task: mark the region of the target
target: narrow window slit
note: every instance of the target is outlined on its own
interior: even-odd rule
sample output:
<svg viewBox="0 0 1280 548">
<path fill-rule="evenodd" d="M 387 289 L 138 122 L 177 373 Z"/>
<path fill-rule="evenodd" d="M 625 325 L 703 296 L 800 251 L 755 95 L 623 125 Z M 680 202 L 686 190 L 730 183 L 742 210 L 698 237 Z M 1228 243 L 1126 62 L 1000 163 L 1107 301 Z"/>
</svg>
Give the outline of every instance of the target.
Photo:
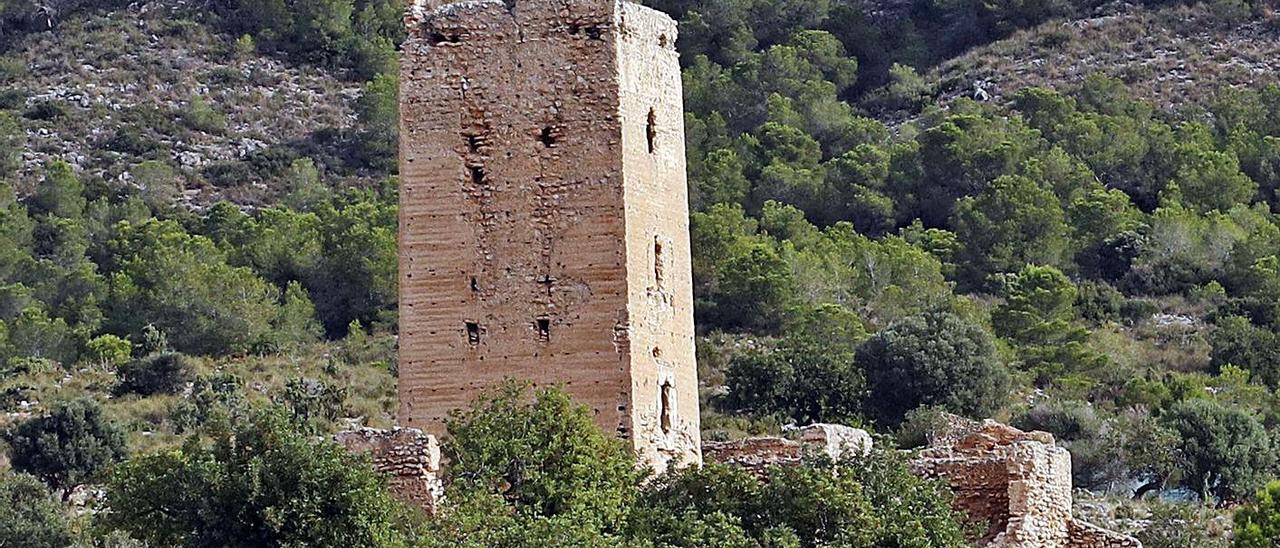
<svg viewBox="0 0 1280 548">
<path fill-rule="evenodd" d="M 477 186 L 485 184 L 486 175 L 482 166 L 470 166 L 470 174 L 471 182 Z"/>
<path fill-rule="evenodd" d="M 656 125 L 656 114 L 652 107 L 649 111 L 647 118 L 646 133 L 648 152 L 651 154 L 655 152 L 655 143 L 657 134 Z"/>
<path fill-rule="evenodd" d="M 655 282 L 660 285 L 663 281 L 665 264 L 665 259 L 663 253 L 663 247 L 661 242 L 655 235 L 654 250 L 654 268 Z"/>
<path fill-rule="evenodd" d="M 660 411 L 661 429 L 664 434 L 671 434 L 673 420 L 672 415 L 672 384 L 668 381 L 662 384 L 660 396 Z"/>
<path fill-rule="evenodd" d="M 467 338 L 470 345 L 478 345 L 480 341 L 480 328 L 478 322 L 468 321 L 465 324 L 467 334 Z"/>
<path fill-rule="evenodd" d="M 472 292 L 479 292 L 478 281 L 475 276 L 471 276 L 469 282 L 469 287 Z"/>
<path fill-rule="evenodd" d="M 467 135 L 468 148 L 470 152 L 475 153 L 479 152 L 480 148 L 482 144 L 482 138 L 478 135 Z"/>
</svg>

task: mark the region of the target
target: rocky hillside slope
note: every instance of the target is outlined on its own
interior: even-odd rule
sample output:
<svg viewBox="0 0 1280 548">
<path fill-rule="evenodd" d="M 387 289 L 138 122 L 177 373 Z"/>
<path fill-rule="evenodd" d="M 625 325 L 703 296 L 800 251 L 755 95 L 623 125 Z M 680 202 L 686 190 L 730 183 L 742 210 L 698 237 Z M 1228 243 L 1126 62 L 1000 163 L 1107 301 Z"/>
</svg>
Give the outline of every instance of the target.
<svg viewBox="0 0 1280 548">
<path fill-rule="evenodd" d="M 170 165 L 181 180 L 186 202 L 198 206 L 223 198 L 246 204 L 266 200 L 276 193 L 267 182 L 301 156 L 317 158 L 328 180 L 358 180 L 371 175 L 345 167 L 343 138 L 357 122 L 352 105 L 361 93 L 360 82 L 345 81 L 321 68 L 292 63 L 255 52 L 252 41 L 215 34 L 194 19 L 194 14 L 180 3 L 152 2 L 105 14 L 77 16 L 58 25 L 55 30 L 25 35 L 0 58 L 0 103 L 21 113 L 19 121 L 28 139 L 20 175 L 20 186 L 29 189 L 43 174 L 46 163 L 60 159 L 73 165 L 82 176 L 99 177 L 111 186 L 131 184 L 134 169 L 143 161 L 154 160 Z"/>
<path fill-rule="evenodd" d="M 1125 81 L 1135 93 L 1164 107 L 1178 108 L 1201 103 L 1208 98 L 1210 89 L 1221 86 L 1258 85 L 1275 82 L 1280 63 L 1280 32 L 1271 24 L 1258 20 L 1231 22 L 1204 6 L 1180 6 L 1161 9 L 1128 8 L 1117 14 L 1071 21 L 1056 21 L 1018 32 L 1008 38 L 967 52 L 936 67 L 927 75 L 945 100 L 963 96 L 999 100 L 1026 86 L 1069 87 L 1080 83 L 1088 74 L 1101 73 Z"/>
</svg>

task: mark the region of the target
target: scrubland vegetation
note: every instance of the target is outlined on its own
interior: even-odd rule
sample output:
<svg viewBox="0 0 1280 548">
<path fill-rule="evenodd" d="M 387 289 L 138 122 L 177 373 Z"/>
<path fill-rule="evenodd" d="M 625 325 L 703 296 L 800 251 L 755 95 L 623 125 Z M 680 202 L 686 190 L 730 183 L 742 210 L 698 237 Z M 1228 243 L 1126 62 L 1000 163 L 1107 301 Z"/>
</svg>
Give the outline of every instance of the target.
<svg viewBox="0 0 1280 548">
<path fill-rule="evenodd" d="M 965 542 L 943 488 L 908 475 L 894 446 L 913 447 L 940 411 L 1052 432 L 1072 452 L 1075 484 L 1092 492 L 1090 519 L 1137 534 L 1148 546 L 1270 546 L 1276 539 L 1280 433 L 1280 92 L 1266 70 L 1237 70 L 1276 39 L 1271 5 L 1237 0 L 1119 5 L 1085 2 L 649 1 L 680 21 L 704 439 L 727 439 L 821 420 L 857 425 L 880 433 L 879 452 L 853 462 L 811 463 L 770 484 L 716 465 L 642 481 L 632 458 L 557 390 L 521 398 L 518 384 L 500 388 L 452 421 L 448 511 L 429 519 L 391 501 L 371 468 L 323 439 L 350 424 L 393 424 L 396 364 L 396 46 L 402 38 L 400 2 L 376 0 L 219 0 L 203 4 L 0 1 L 0 422 L 9 469 L 0 480 L 0 545 L 186 546 L 351 545 L 961 546 Z M 1198 22 L 1196 39 L 1177 42 L 1197 80 L 1186 86 L 1168 52 L 1136 35 L 1142 27 L 1185 38 L 1187 20 Z M 1106 55 L 1114 43 L 1130 44 L 1126 58 Z"/>
</svg>

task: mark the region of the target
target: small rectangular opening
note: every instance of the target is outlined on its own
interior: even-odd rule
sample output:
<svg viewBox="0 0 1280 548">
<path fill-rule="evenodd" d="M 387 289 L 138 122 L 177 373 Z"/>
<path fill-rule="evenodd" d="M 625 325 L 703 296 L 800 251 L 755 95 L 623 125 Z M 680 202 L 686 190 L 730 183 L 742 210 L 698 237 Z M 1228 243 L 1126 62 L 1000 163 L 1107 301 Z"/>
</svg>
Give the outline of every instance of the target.
<svg viewBox="0 0 1280 548">
<path fill-rule="evenodd" d="M 478 281 L 475 276 L 471 276 L 469 282 L 469 287 L 472 292 L 478 292 L 479 288 L 478 287 Z"/>
<path fill-rule="evenodd" d="M 478 345 L 480 341 L 480 328 L 478 322 L 468 321 L 465 324 L 467 335 L 468 343 L 472 345 Z"/>
<path fill-rule="evenodd" d="M 556 144 L 557 136 L 555 129 L 551 126 L 546 126 L 540 131 L 539 140 L 545 147 L 549 148 Z"/>
<path fill-rule="evenodd" d="M 550 318 L 537 318 L 535 321 L 535 325 L 539 342 L 548 342 L 550 338 Z"/>
<path fill-rule="evenodd" d="M 470 174 L 471 182 L 477 186 L 485 184 L 485 173 L 483 167 L 479 166 L 470 166 Z"/>
</svg>

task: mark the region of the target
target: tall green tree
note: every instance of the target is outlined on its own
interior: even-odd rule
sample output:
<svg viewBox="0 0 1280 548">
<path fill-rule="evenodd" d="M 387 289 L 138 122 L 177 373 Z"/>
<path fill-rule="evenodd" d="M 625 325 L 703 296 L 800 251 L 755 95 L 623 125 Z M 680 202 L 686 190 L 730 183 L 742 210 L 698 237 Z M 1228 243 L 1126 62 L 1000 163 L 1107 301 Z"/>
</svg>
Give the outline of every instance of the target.
<svg viewBox="0 0 1280 548">
<path fill-rule="evenodd" d="M 1060 203 L 1053 193 L 1029 178 L 1020 176 L 1002 176 L 976 196 L 958 201 L 951 224 L 964 247 L 960 257 L 959 279 L 969 288 L 989 287 L 988 275 L 1004 272 L 1015 272 L 1027 264 L 1058 265 L 1067 249 L 1068 231 Z"/>
</svg>

